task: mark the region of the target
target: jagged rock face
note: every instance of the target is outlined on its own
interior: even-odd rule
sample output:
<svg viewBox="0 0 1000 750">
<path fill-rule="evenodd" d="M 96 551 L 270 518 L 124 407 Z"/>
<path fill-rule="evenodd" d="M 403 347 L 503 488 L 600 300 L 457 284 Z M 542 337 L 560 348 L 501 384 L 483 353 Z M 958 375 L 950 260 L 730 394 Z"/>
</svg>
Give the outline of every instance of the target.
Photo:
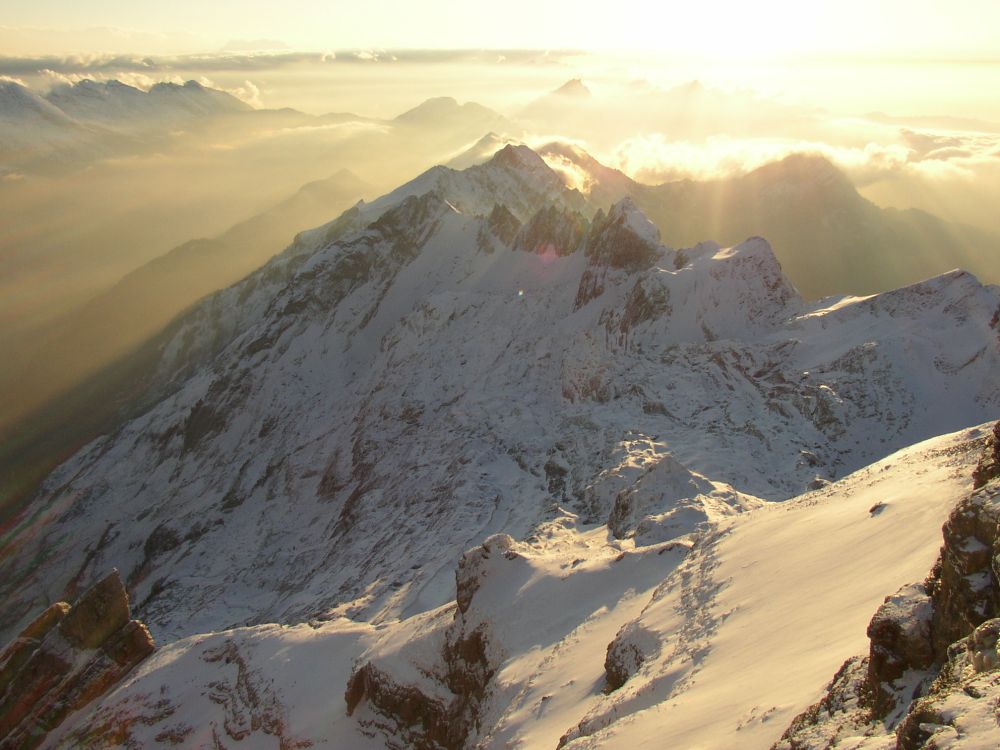
<svg viewBox="0 0 1000 750">
<path fill-rule="evenodd" d="M 116 570 L 85 593 L 72 607 L 64 602 L 53 604 L 21 632 L 18 638 L 0 652 L 0 748 L 26 750 L 36 747 L 73 711 L 79 710 L 107 692 L 154 650 L 154 643 L 144 624 L 130 619 L 129 600 Z"/>
<path fill-rule="evenodd" d="M 496 534 L 463 555 L 456 570 L 456 608 L 451 622 L 443 629 L 439 652 L 436 656 L 437 673 L 423 667 L 424 676 L 433 678 L 431 685 L 407 684 L 394 676 L 392 663 L 397 658 L 383 653 L 363 662 L 351 675 L 345 696 L 348 714 L 353 714 L 364 701 L 393 728 L 386 742 L 393 747 L 392 735 L 404 738 L 406 746 L 426 750 L 460 750 L 480 729 L 481 708 L 486 698 L 490 683 L 503 657 L 492 637 L 489 621 L 470 611 L 476 594 L 486 578 L 503 568 L 505 561 L 518 560 L 517 543 L 507 534 Z"/>
<path fill-rule="evenodd" d="M 933 617 L 931 627 L 935 655 L 940 660 L 944 659 L 951 644 L 969 634 L 974 628 L 997 612 L 1000 592 L 993 566 L 994 555 L 1000 550 L 996 528 L 1000 522 L 1000 501 L 996 486 L 991 492 L 987 485 L 974 493 L 954 511 L 943 529 L 945 541 L 932 583 Z"/>
<path fill-rule="evenodd" d="M 483 252 L 492 253 L 496 248 L 493 238 L 503 246 L 511 246 L 521 229 L 521 223 L 504 204 L 496 204 L 488 216 L 479 236 L 479 247 Z"/>
<path fill-rule="evenodd" d="M 600 211 L 596 214 L 590 227 L 584 252 L 588 259 L 588 269 L 581 278 L 574 307 L 579 308 L 603 293 L 610 273 L 614 276 L 616 271 L 634 272 L 650 268 L 658 254 L 659 232 L 638 210 L 630 198 L 625 198 L 611 208 L 607 215 Z"/>
<path fill-rule="evenodd" d="M 925 696 L 914 702 L 896 729 L 896 750 L 945 747 L 958 749 L 996 747 L 1000 742 L 1000 727 L 996 720 L 997 701 L 1000 696 L 1000 662 L 997 658 L 996 647 L 997 634 L 1000 630 L 1000 619 L 991 619 L 978 627 L 967 638 L 957 642 L 949 650 L 949 658 Z"/>
<path fill-rule="evenodd" d="M 876 613 L 868 627 L 867 634 L 872 643 L 868 663 L 867 685 L 875 717 L 885 717 L 896 705 L 896 694 L 892 687 L 895 681 L 903 677 L 907 670 L 926 670 L 933 664 L 935 656 L 931 637 L 932 601 L 923 584 L 913 584 L 902 588 L 899 592 L 889 597 Z"/>
<path fill-rule="evenodd" d="M 997 644 L 1000 637 L 1000 619 L 994 618 L 983 623 L 977 627 L 969 637 L 967 646 L 974 671 L 981 672 L 994 670 L 1000 667 L 1000 658 L 997 651 Z"/>
<path fill-rule="evenodd" d="M 367 701 L 375 711 L 394 722 L 393 733 L 406 744 L 398 746 L 390 740 L 387 745 L 391 747 L 405 747 L 417 750 L 458 750 L 463 746 L 464 736 L 457 728 L 449 706 L 440 701 L 426 695 L 414 686 L 400 685 L 390 676 L 368 662 L 354 672 L 349 680 L 345 697 L 348 716 L 352 715 L 363 701 Z"/>
<path fill-rule="evenodd" d="M 499 554 L 511 559 L 516 556 L 514 539 L 507 534 L 497 534 L 485 540 L 483 544 L 464 553 L 456 570 L 456 600 L 459 613 L 464 614 L 468 609 L 475 593 L 479 588 L 484 572 L 484 567 L 493 554 Z"/>
<path fill-rule="evenodd" d="M 849 661 L 834 679 L 825 698 L 794 721 L 774 750 L 808 750 L 847 747 L 860 736 L 894 738 L 892 745 L 899 750 L 923 748 L 986 748 L 1000 744 L 1000 730 L 995 720 L 995 707 L 1000 697 L 1000 657 L 996 654 L 1000 630 L 997 564 L 1000 543 L 1000 484 L 995 477 L 980 484 L 984 466 L 992 462 L 996 425 L 984 442 L 983 454 L 974 473 L 976 489 L 954 508 L 943 528 L 944 542 L 938 560 L 926 582 L 907 586 L 888 598 L 869 624 L 870 657 Z"/>
<path fill-rule="evenodd" d="M 571 217 L 568 226 L 585 226 L 591 208 L 529 149 L 510 147 L 489 163 L 460 172 L 439 168 L 329 225 L 302 234 L 290 250 L 242 283 L 211 297 L 180 321 L 164 352 L 149 411 L 87 447 L 53 474 L 16 528 L 0 568 L 0 629 L 12 636 L 41 604 L 42 585 L 70 593 L 113 565 L 124 572 L 142 618 L 167 639 L 246 624 L 347 616 L 380 623 L 432 610 L 452 599 L 452 565 L 465 549 L 500 531 L 521 539 L 565 509 L 588 524 L 605 524 L 623 490 L 616 531 L 639 545 L 665 540 L 694 519 L 749 508 L 747 497 L 781 499 L 796 495 L 817 478 L 834 479 L 916 440 L 976 423 L 1000 410 L 1000 397 L 987 378 L 1000 364 L 995 332 L 989 325 L 999 293 L 960 273 L 877 298 L 804 304 L 795 294 L 766 242 L 756 238 L 727 249 L 708 243 L 678 253 L 659 244 L 652 226 L 626 200 L 593 221 L 580 250 L 567 255 L 518 252 L 504 238 L 536 216 Z M 703 493 L 681 508 L 651 487 L 629 494 L 639 456 L 651 466 L 667 458 L 725 491 Z M 491 252 L 480 245 L 485 226 Z"/>
<path fill-rule="evenodd" d="M 974 474 L 974 485 L 977 489 L 996 477 L 1000 477 L 1000 422 L 997 423 L 984 448 L 983 457 Z"/>
<path fill-rule="evenodd" d="M 523 251 L 552 256 L 565 256 L 577 251 L 580 247 L 587 229 L 587 222 L 580 214 L 554 205 L 549 205 L 539 210 L 525 225 L 513 241 L 514 248 Z"/>
</svg>

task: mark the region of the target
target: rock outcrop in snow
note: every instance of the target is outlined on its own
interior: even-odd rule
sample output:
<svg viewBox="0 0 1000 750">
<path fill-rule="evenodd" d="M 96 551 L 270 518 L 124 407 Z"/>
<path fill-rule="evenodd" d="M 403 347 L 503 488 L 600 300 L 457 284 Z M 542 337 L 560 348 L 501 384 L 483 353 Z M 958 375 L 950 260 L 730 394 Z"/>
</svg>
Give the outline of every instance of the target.
<svg viewBox="0 0 1000 750">
<path fill-rule="evenodd" d="M 1000 421 L 995 427 L 984 448 L 983 456 L 973 475 L 974 485 L 977 489 L 991 480 L 1000 477 Z"/>
<path fill-rule="evenodd" d="M 91 588 L 72 606 L 65 602 L 53 604 L 21 631 L 17 638 L 0 651 L 0 747 L 4 750 L 28 750 L 38 746 L 71 712 L 80 710 L 109 691 L 155 649 L 149 631 L 141 622 L 131 619 L 128 596 L 116 570 Z"/>
</svg>

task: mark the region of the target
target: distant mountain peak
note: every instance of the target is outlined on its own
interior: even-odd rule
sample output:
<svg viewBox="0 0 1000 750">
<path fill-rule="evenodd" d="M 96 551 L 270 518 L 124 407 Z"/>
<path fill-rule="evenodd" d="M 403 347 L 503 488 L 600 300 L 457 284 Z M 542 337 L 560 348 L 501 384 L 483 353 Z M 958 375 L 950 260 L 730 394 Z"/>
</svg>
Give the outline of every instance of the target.
<svg viewBox="0 0 1000 750">
<path fill-rule="evenodd" d="M 553 95 L 581 98 L 589 98 L 593 95 L 590 90 L 583 82 L 580 78 L 574 78 L 565 83 L 557 89 L 553 91 Z"/>
<path fill-rule="evenodd" d="M 29 118 L 35 118 L 64 127 L 73 125 L 71 118 L 45 98 L 28 88 L 16 82 L 0 80 L 0 119 L 24 122 Z"/>
<path fill-rule="evenodd" d="M 429 98 L 411 109 L 399 115 L 395 118 L 398 121 L 413 121 L 423 119 L 430 116 L 440 116 L 448 114 L 461 108 L 461 106 L 455 98 L 447 96 Z"/>
<path fill-rule="evenodd" d="M 193 80 L 180 84 L 169 82 L 157 82 L 147 92 L 117 80 L 99 81 L 85 79 L 73 84 L 56 85 L 45 97 L 48 102 L 72 118 L 85 122 L 119 125 L 124 123 L 146 124 L 249 111 L 251 106 L 227 92 L 209 87 Z"/>
<path fill-rule="evenodd" d="M 493 128 L 496 123 L 504 120 L 500 114 L 489 108 L 475 102 L 467 102 L 461 105 L 455 98 L 447 96 L 429 98 L 411 109 L 395 117 L 395 122 L 411 125 L 428 125 L 440 127 L 446 118 L 450 118 L 449 126 L 463 123 L 480 128 Z"/>
<path fill-rule="evenodd" d="M 802 152 L 791 154 L 780 160 L 762 166 L 749 173 L 746 177 L 752 180 L 757 180 L 772 184 L 793 184 L 799 187 L 807 187 L 824 191 L 831 191 L 836 194 L 856 196 L 857 192 L 853 184 L 843 171 L 824 155 L 813 152 Z"/>
</svg>

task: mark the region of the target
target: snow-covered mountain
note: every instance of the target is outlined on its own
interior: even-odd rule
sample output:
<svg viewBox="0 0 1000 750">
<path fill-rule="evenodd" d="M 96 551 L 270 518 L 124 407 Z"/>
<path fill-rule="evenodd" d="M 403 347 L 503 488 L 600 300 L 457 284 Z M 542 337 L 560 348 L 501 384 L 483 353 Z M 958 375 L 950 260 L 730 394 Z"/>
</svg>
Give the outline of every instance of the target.
<svg viewBox="0 0 1000 750">
<path fill-rule="evenodd" d="M 104 81 L 83 80 L 76 83 L 57 85 L 44 98 L 68 116 L 83 122 L 95 122 L 111 126 L 137 125 L 143 123 L 161 126 L 198 118 L 250 111 L 250 106 L 228 93 L 207 87 L 193 80 L 180 84 L 165 82 L 155 84 L 147 92 L 116 80 Z"/>
<path fill-rule="evenodd" d="M 93 133 L 43 97 L 17 82 L 0 79 L 0 160 L 0 167 L 9 160 L 20 161 L 27 160 L 55 149 L 72 147 L 76 141 L 93 137 Z"/>
<path fill-rule="evenodd" d="M 140 617 L 166 649 L 92 715 L 100 723 L 123 708 L 155 710 L 157 689 L 178 709 L 176 735 L 209 743 L 211 722 L 235 741 L 261 730 L 290 747 L 305 740 L 337 746 L 422 746 L 407 733 L 444 746 L 552 746 L 562 737 L 576 748 L 642 739 L 654 715 L 713 747 L 730 747 L 739 730 L 761 748 L 817 697 L 832 669 L 859 648 L 857 626 L 886 594 L 931 565 L 940 522 L 968 486 L 978 423 L 1000 416 L 1000 291 L 959 270 L 882 295 L 803 302 L 764 239 L 672 249 L 630 198 L 597 208 L 525 146 L 507 146 L 488 163 L 458 171 L 441 167 L 308 233 L 257 273 L 204 301 L 182 320 L 163 349 L 144 414 L 86 447 L 51 475 L 26 511 L 5 531 L 0 561 L 1 626 L 7 637 L 49 601 L 74 596 L 117 566 Z M 817 578 L 841 592 L 803 612 L 800 638 L 845 638 L 806 662 L 787 685 L 768 673 L 772 691 L 755 702 L 729 695 L 731 725 L 710 737 L 691 727 L 721 693 L 701 689 L 678 703 L 682 691 L 742 664 L 743 638 L 776 612 L 787 613 Z M 400 701 L 410 700 L 437 729 L 396 726 Z M 611 674 L 644 676 L 604 698 L 606 646 Z M 210 702 L 226 715 L 186 691 L 230 680 Z M 753 648 L 802 649 L 772 634 Z M 301 717 L 325 704 L 323 730 Z M 908 451 L 907 446 L 958 430 L 966 431 Z M 350 718 L 334 705 L 347 687 Z M 751 675 L 724 687 L 745 694 Z M 849 584 L 834 567 L 849 556 Z M 173 670 L 194 675 L 184 688 Z M 869 515 L 879 501 L 892 512 Z"/>
<path fill-rule="evenodd" d="M 44 96 L 14 81 L 0 80 L 0 169 L 23 169 L 46 172 L 80 166 L 108 156 L 131 153 L 149 145 L 146 141 L 150 136 L 162 136 L 178 126 L 225 116 L 252 113 L 251 107 L 230 94 L 190 81 L 184 84 L 158 83 L 145 91 L 114 80 L 103 82 L 85 80 L 72 84 L 59 84 Z"/>
</svg>

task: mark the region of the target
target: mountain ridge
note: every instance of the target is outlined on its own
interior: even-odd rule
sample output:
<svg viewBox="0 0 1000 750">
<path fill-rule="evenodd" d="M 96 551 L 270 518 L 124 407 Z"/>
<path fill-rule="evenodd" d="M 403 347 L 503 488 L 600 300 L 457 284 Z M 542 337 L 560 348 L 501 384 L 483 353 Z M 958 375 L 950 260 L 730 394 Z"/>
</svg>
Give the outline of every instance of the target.
<svg viewBox="0 0 1000 750">
<path fill-rule="evenodd" d="M 310 233 L 246 280 L 207 299 L 186 317 L 162 351 L 153 409 L 87 448 L 49 477 L 26 519 L 44 511 L 49 523 L 15 524 L 6 538 L 20 552 L 3 560 L 10 613 L 36 604 L 38 579 L 85 583 L 93 567 L 115 559 L 136 591 L 142 618 L 169 636 L 249 622 L 351 612 L 376 621 L 440 604 L 451 574 L 447 562 L 478 537 L 497 530 L 525 537 L 554 504 L 569 504 L 586 524 L 606 522 L 627 471 L 600 466 L 611 460 L 660 462 L 668 455 L 689 469 L 751 495 L 780 499 L 869 463 L 889 450 L 1000 410 L 982 374 L 996 365 L 1000 289 L 982 286 L 969 274 L 953 274 L 884 297 L 804 303 L 787 280 L 766 241 L 755 238 L 728 249 L 709 242 L 679 251 L 660 245 L 637 207 L 626 199 L 606 214 L 578 214 L 585 205 L 530 148 L 508 146 L 487 164 L 461 172 L 436 167 L 407 185 Z M 236 584 L 217 567 L 214 579 L 182 572 L 209 552 L 239 574 L 250 607 L 243 616 L 209 603 Z M 20 561 L 66 523 L 78 529 L 62 555 L 27 570 Z M 520 227 L 508 244 L 489 216 L 506 203 Z M 415 497 L 426 506 L 434 531 L 399 521 Z M 391 446 L 407 444 L 418 429 L 422 440 L 397 456 Z M 260 543 L 274 562 L 246 559 Z M 327 519 L 311 530 L 300 525 L 310 514 Z M 579 245 L 549 252 L 567 236 Z M 392 528 L 378 525 L 388 512 L 398 518 Z"/>
</svg>

